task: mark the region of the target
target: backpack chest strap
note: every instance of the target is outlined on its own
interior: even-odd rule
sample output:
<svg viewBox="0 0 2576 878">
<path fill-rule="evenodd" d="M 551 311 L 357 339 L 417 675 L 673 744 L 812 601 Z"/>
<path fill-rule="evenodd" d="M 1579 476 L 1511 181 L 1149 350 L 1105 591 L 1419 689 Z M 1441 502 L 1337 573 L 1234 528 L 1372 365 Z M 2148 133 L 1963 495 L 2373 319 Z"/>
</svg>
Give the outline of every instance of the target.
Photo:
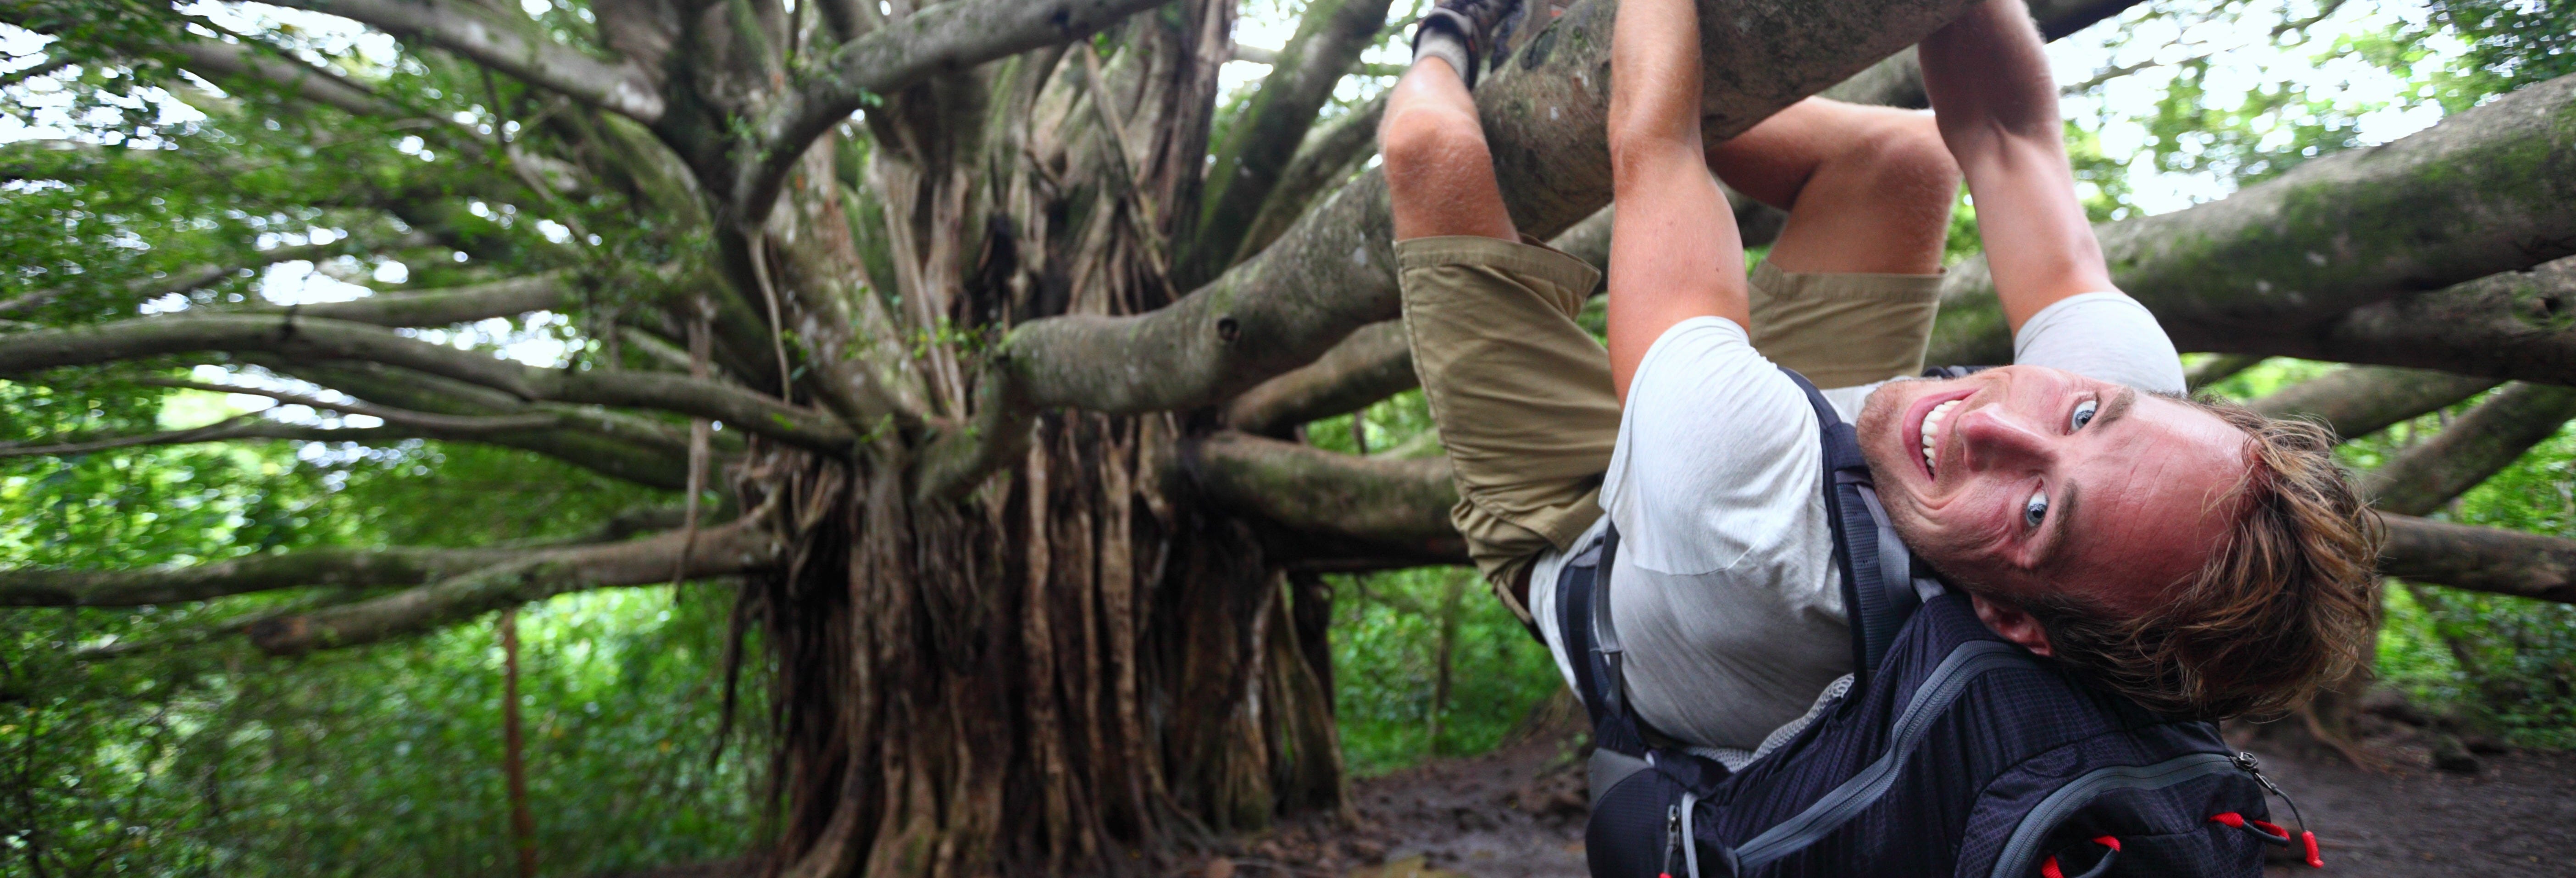
<svg viewBox="0 0 2576 878">
<path fill-rule="evenodd" d="M 1879 499 L 1855 428 L 1844 420 L 1820 391 L 1799 372 L 1782 369 L 1804 392 L 1819 422 L 1822 465 L 1822 497 L 1833 532 L 1835 564 L 1842 579 L 1841 593 L 1852 636 L 1856 683 L 1866 683 L 1904 624 L 1930 595 L 1939 594 L 1938 582 L 1920 575 L 1912 555 L 1894 530 Z"/>
</svg>

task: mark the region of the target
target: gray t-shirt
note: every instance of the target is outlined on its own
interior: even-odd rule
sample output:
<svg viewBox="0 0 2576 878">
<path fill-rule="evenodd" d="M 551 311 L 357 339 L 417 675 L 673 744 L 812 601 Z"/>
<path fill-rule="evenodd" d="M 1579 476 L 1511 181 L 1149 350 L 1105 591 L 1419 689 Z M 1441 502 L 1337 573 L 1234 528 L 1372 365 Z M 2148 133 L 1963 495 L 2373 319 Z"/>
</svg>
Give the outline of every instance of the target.
<svg viewBox="0 0 2576 878">
<path fill-rule="evenodd" d="M 1751 346 L 1744 329 L 1728 319 L 1702 316 L 1673 326 L 1649 349 L 1633 378 L 1600 502 L 1623 534 L 1613 573 L 1612 612 L 1626 651 L 1625 674 L 1632 704 L 1645 721 L 1690 745 L 1752 752 L 1784 725 L 1800 719 L 1852 668 L 1829 523 L 1822 501 L 1818 422 L 1801 389 Z M 2049 366 L 2154 392 L 2181 393 L 2185 382 L 2174 346 L 2147 309 L 2121 293 L 2101 292 L 2069 297 L 2039 312 L 2015 336 L 2015 363 Z M 1598 523 L 1571 553 L 1545 553 L 1532 569 L 1532 609 L 1570 685 L 1571 665 L 1557 636 L 1554 584 L 1564 556 L 1581 553 L 1603 530 Z M 1843 419 L 1852 422 L 1880 383 L 1823 391 Z"/>
</svg>

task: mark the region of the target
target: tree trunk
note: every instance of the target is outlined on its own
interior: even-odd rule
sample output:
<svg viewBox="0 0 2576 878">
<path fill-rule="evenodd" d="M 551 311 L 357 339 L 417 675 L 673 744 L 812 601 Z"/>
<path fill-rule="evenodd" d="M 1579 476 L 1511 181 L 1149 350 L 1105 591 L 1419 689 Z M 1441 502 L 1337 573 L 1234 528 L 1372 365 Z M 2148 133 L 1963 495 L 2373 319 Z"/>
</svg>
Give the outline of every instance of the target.
<svg viewBox="0 0 2576 878">
<path fill-rule="evenodd" d="M 503 716 L 504 732 L 504 771 L 511 845 L 514 850 L 517 878 L 536 878 L 537 854 L 533 814 L 530 805 L 525 763 L 525 747 L 519 689 L 520 672 L 517 610 L 502 611 L 498 620 L 498 630 L 504 658 Z"/>
</svg>

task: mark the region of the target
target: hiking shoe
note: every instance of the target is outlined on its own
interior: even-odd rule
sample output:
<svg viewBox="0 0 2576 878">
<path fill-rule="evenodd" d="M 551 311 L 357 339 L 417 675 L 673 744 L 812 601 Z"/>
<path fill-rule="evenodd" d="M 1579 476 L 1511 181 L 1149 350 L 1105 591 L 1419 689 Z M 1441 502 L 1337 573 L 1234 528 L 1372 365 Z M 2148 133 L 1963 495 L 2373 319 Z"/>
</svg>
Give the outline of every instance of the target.
<svg viewBox="0 0 2576 878">
<path fill-rule="evenodd" d="M 1458 70 L 1468 87 L 1472 89 L 1485 62 L 1504 53 L 1495 50 L 1509 45 L 1510 36 L 1524 15 L 1524 0 L 1438 0 L 1434 9 L 1424 15 L 1417 26 L 1413 42 L 1417 57 L 1422 53 L 1422 41 L 1426 33 L 1441 32 L 1454 36 L 1463 44 L 1466 54 L 1464 66 Z"/>
</svg>

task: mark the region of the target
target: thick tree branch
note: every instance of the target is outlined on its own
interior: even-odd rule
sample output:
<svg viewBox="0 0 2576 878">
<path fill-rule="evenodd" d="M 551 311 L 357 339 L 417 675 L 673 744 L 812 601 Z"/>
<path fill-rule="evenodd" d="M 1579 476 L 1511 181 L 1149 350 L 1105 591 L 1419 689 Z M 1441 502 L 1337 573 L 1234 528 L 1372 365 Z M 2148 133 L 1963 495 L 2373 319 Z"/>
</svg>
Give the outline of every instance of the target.
<svg viewBox="0 0 2576 878">
<path fill-rule="evenodd" d="M 1192 450 L 1189 465 L 1200 489 L 1211 499 L 1231 509 L 1252 514 L 1292 529 L 1429 552 L 1458 539 L 1447 514 L 1457 497 L 1447 459 L 1394 460 L 1339 454 L 1296 443 L 1222 431 L 1203 440 Z"/>
<path fill-rule="evenodd" d="M 2497 385 L 2493 380 L 2415 369 L 2361 366 L 2340 369 L 2247 403 L 2249 408 L 2274 418 L 2298 417 L 2318 421 L 2346 440 L 2359 438 L 2472 397 Z"/>
<path fill-rule="evenodd" d="M 388 423 L 431 430 L 475 433 L 550 428 L 569 420 L 562 412 L 533 412 L 528 414 L 487 417 L 459 416 L 417 412 L 360 402 L 333 401 L 280 390 L 157 378 L 138 379 L 139 384 L 218 393 L 263 396 L 283 404 L 304 406 L 320 410 L 375 417 Z"/>
<path fill-rule="evenodd" d="M 2576 388 L 2516 383 L 2507 385 L 2459 417 L 2434 437 L 2401 453 L 2361 477 L 2358 487 L 2383 511 L 2413 515 L 2428 514 L 2519 460 L 2530 448 L 2556 434 L 2569 419 L 2576 418 Z"/>
<path fill-rule="evenodd" d="M 553 401 L 655 409 L 721 420 L 747 431 L 816 450 L 839 454 L 857 437 L 846 426 L 828 416 L 710 380 L 656 373 L 549 369 L 409 338 L 379 327 L 347 321 L 287 315 L 216 315 L 146 318 L 85 327 L 43 330 L 0 337 L 0 375 L 161 355 L 212 351 L 269 353 L 290 359 L 354 360 L 386 364 L 498 390 L 527 401 Z"/>
<path fill-rule="evenodd" d="M 2576 76 L 2530 86 L 2390 144 L 2320 158 L 2221 200 L 2165 214 L 2097 226 L 2115 281 L 2149 307 L 2182 349 L 2271 354 L 2356 308 L 2576 255 Z M 2009 362 L 2010 341 L 1981 258 L 1950 270 L 1931 362 Z"/>
<path fill-rule="evenodd" d="M 1279 175 L 1244 234 L 1229 263 L 1242 262 L 1271 244 L 1307 210 L 1318 194 L 1349 175 L 1353 168 L 1376 150 L 1376 132 L 1385 110 L 1385 92 L 1309 136 Z"/>
<path fill-rule="evenodd" d="M 666 490 L 681 490 L 685 485 L 690 431 L 685 427 L 662 420 L 591 406 L 568 406 L 527 402 L 499 391 L 377 364 L 346 361 L 290 363 L 264 354 L 245 358 L 274 371 L 326 386 L 354 397 L 411 410 L 472 417 L 494 417 L 546 412 L 557 413 L 568 428 L 473 437 L 471 441 L 523 449 L 626 480 Z M 728 429 L 712 433 L 712 451 L 720 458 L 738 455 L 746 448 L 742 431 Z"/>
<path fill-rule="evenodd" d="M 634 65 L 603 62 L 574 48 L 488 18 L 483 13 L 441 0 L 277 0 L 279 5 L 312 10 L 355 20 L 396 36 L 418 40 L 534 85 L 650 125 L 660 120 L 667 106 L 649 74 Z"/>
<path fill-rule="evenodd" d="M 410 119 L 420 114 L 381 98 L 373 90 L 331 72 L 291 58 L 262 52 L 250 46 L 208 39 L 185 40 L 170 47 L 189 72 L 220 85 L 240 78 L 279 87 L 304 100 L 339 109 L 352 115 Z"/>
<path fill-rule="evenodd" d="M 1251 434 L 1280 437 L 1299 424 L 1355 411 L 1418 384 L 1403 323 L 1399 320 L 1372 324 L 1357 330 L 1314 362 L 1263 383 L 1229 401 L 1225 415 L 1228 425 Z"/>
<path fill-rule="evenodd" d="M 872 96 L 889 94 L 937 73 L 967 69 L 1013 54 L 1083 38 L 1134 13 L 1158 5 L 1158 0 L 954 0 L 925 8 L 841 45 L 817 68 L 801 75 L 793 88 L 757 122 L 749 154 L 739 161 L 731 192 L 733 209 L 744 228 L 760 226 L 777 199 L 784 178 L 817 137 L 861 108 Z"/>
<path fill-rule="evenodd" d="M 1199 221 L 1186 250 L 1175 257 L 1175 283 L 1195 287 L 1233 262 L 1268 197 L 1278 184 L 1335 87 L 1376 40 L 1386 23 L 1390 0 L 1339 0 L 1309 3 L 1296 34 L 1275 57 L 1272 70 L 1241 110 L 1225 141 L 1212 149 Z"/>
<path fill-rule="evenodd" d="M 2394 514 L 2382 514 L 2388 536 L 2382 547 L 2381 573 L 2410 581 L 2476 591 L 2576 604 L 2576 540 L 2497 528 L 2464 525 Z"/>
<path fill-rule="evenodd" d="M 191 429 L 122 436 L 72 435 L 41 442 L 0 445 L 0 458 L 32 456 L 69 456 L 122 448 L 259 440 L 308 441 L 383 446 L 412 439 L 472 442 L 529 451 L 613 478 L 663 490 L 681 490 L 685 485 L 686 452 L 624 440 L 604 433 L 571 412 L 520 416 L 498 416 L 449 428 L 413 426 L 351 427 L 333 428 L 280 422 L 245 416 Z M 531 428 L 524 423 L 543 418 L 545 426 Z M 580 424 L 587 429 L 569 428 L 563 424 Z"/>
<path fill-rule="evenodd" d="M 2186 385 L 2189 390 L 2196 390 L 2240 373 L 2270 358 L 2265 355 L 2243 355 L 2231 354 L 2211 357 L 2185 370 Z"/>
<path fill-rule="evenodd" d="M 350 237 L 325 244 L 284 246 L 255 252 L 245 261 L 232 264 L 207 264 L 184 269 L 158 277 L 137 279 L 126 284 L 126 292 L 137 302 L 148 301 L 161 296 L 189 292 L 244 272 L 283 262 L 296 261 L 316 261 L 340 255 L 380 248 Z M 32 291 L 0 302 L 0 316 L 39 307 L 60 297 L 66 290 L 51 288 Z M 424 235 L 412 233 L 389 245 L 395 248 L 425 246 L 432 242 Z"/>
<path fill-rule="evenodd" d="M 2540 265 L 2527 272 L 2505 272 L 2435 291 L 2361 307 L 2304 331 L 2265 331 L 2249 326 L 2229 326 L 2210 345 L 2226 349 L 2272 348 L 2285 355 L 2350 362 L 2422 367 L 2492 378 L 2576 385 L 2576 256 Z"/>
<path fill-rule="evenodd" d="M 524 550 L 395 547 L 382 549 L 316 549 L 284 553 L 253 555 L 210 563 L 125 570 L 20 569 L 0 571 L 0 606 L 134 606 L 201 600 L 260 591 L 309 586 L 352 588 L 417 585 L 479 569 L 529 554 Z"/>
<path fill-rule="evenodd" d="M 1918 109 L 1929 107 L 1919 56 L 1915 48 L 1910 47 L 1885 59 L 1821 93 L 1823 97 L 1848 103 Z"/>
<path fill-rule="evenodd" d="M 224 309 L 219 313 L 284 315 L 291 310 L 300 318 L 341 320 L 387 327 L 436 327 L 563 308 L 575 298 L 568 276 L 561 272 L 548 272 L 530 276 L 457 287 L 387 292 L 344 302 Z"/>
<path fill-rule="evenodd" d="M 978 392 L 1013 408 L 980 411 L 974 428 L 944 431 L 925 457 L 916 489 L 939 496 L 968 488 L 1025 440 L 1033 411 L 1065 405 L 1114 413 L 1176 410 L 1210 404 L 1313 359 L 1359 326 L 1398 316 L 1384 179 L 1373 171 L 1341 187 L 1271 247 L 1167 308 L 1128 318 L 1070 316 L 1034 321 L 1015 331 L 993 356 Z M 1475 92 L 1499 182 L 1518 229 L 1550 237 L 1606 205 L 1610 191 L 1605 125 L 1609 34 L 1615 3 L 1583 0 L 1523 45 Z M 1854 8 L 1850 17 L 1821 18 L 1810 5 L 1774 0 L 1701 0 L 1706 137 L 1718 142 L 1918 39 L 1954 16 L 1965 0 L 1915 0 Z"/>
<path fill-rule="evenodd" d="M 665 583 L 675 580 L 741 574 L 775 566 L 784 550 L 765 525 L 767 515 L 756 513 L 740 521 L 694 532 L 669 532 L 641 541 L 540 551 L 389 596 L 260 623 L 248 631 L 252 643 L 273 654 L 292 654 L 371 643 L 467 620 L 484 613 L 580 590 Z"/>
<path fill-rule="evenodd" d="M 1919 109 L 1929 107 L 1922 80 L 1922 70 L 1917 52 L 1910 48 L 1891 56 L 1822 93 L 1824 97 L 1852 103 Z M 2045 41 L 2053 41 L 2072 34 L 2134 6 L 2138 0 L 2033 0 L 2027 6 Z"/>
</svg>

